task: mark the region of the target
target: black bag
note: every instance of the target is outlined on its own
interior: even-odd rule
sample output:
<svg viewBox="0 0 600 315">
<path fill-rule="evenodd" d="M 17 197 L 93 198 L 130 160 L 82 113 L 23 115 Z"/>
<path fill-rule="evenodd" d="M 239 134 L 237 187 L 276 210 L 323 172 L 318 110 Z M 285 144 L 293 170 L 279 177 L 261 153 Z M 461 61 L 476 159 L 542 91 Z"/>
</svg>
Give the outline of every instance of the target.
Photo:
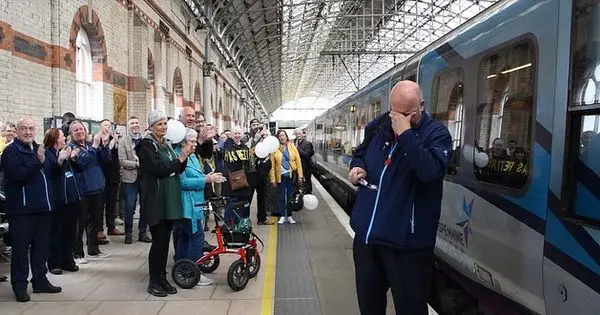
<svg viewBox="0 0 600 315">
<path fill-rule="evenodd" d="M 303 209 L 303 194 L 301 190 L 298 190 L 298 191 L 294 193 L 292 197 L 288 201 L 288 205 L 287 205 L 291 211 L 295 212 L 299 211 Z"/>
</svg>

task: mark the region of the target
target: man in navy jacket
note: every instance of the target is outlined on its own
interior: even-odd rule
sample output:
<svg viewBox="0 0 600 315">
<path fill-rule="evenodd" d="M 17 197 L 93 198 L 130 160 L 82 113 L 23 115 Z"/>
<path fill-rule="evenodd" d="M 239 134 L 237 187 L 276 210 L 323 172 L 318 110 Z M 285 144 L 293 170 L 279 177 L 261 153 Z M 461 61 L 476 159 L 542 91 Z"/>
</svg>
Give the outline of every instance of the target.
<svg viewBox="0 0 600 315">
<path fill-rule="evenodd" d="M 51 213 L 53 207 L 49 182 L 46 177 L 46 173 L 52 168 L 51 161 L 46 161 L 44 148 L 35 143 L 35 123 L 30 117 L 23 117 L 18 121 L 16 131 L 17 137 L 4 149 L 1 160 L 5 174 L 5 188 L 7 207 L 7 212 L 11 233 L 12 247 L 11 270 L 11 283 L 17 301 L 26 302 L 30 300 L 27 290 L 29 271 L 28 252 L 30 247 L 32 277 L 31 281 L 34 293 L 56 293 L 61 292 L 61 288 L 52 285 L 47 278 L 47 269 L 46 264 L 48 255 L 51 226 Z"/>
<path fill-rule="evenodd" d="M 359 187 L 350 223 L 356 234 L 353 247 L 358 300 L 361 314 L 385 314 L 387 300 L 386 291 L 391 287 L 397 314 L 419 315 L 428 313 L 427 301 L 431 279 L 435 238 L 440 215 L 443 181 L 451 150 L 451 137 L 446 127 L 431 118 L 424 110 L 424 104 L 419 86 L 412 81 L 401 81 L 395 85 L 390 94 L 390 105 L 391 111 L 377 118 L 366 127 L 365 140 L 354 152 L 348 180 Z"/>
</svg>

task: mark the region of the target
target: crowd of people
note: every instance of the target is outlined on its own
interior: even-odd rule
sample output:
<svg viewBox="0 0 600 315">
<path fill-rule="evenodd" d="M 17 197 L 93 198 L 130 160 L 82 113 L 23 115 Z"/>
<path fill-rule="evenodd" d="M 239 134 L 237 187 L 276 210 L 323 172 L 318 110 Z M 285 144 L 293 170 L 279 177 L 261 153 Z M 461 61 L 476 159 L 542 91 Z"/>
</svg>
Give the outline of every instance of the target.
<svg viewBox="0 0 600 315">
<path fill-rule="evenodd" d="M 36 123 L 31 117 L 21 117 L 16 124 L 4 124 L 0 137 L 0 171 L 6 199 L 6 214 L 10 227 L 11 260 L 11 284 L 17 301 L 24 302 L 31 300 L 27 291 L 30 265 L 32 274 L 31 281 L 34 293 L 59 293 L 62 289 L 51 284 L 47 277 L 47 272 L 57 275 L 67 272 L 77 272 L 81 264 L 110 257 L 99 246 L 109 243 L 106 235 L 123 236 L 125 245 L 133 242 L 133 219 L 139 200 L 138 242 L 151 243 L 149 254 L 149 294 L 161 297 L 178 292 L 166 279 L 166 269 L 172 234 L 176 260 L 184 258 L 198 260 L 206 244 L 204 234 L 209 225 L 204 202 L 217 195 L 229 197 L 229 204 L 245 202 L 246 207 L 236 212 L 229 206 L 225 211 L 225 223 L 234 224 L 237 219 L 250 217 L 250 205 L 255 192 L 257 196 L 257 224 L 262 225 L 275 224 L 268 217 L 268 212 L 279 219 L 277 223 L 296 223 L 287 204 L 296 190 L 311 193 L 311 161 L 314 151 L 303 130 L 294 130 L 296 140 L 292 142 L 284 129 L 276 132 L 280 145 L 275 152 L 264 158 L 257 157 L 253 148 L 271 134 L 258 119 L 251 119 L 248 133 L 237 127 L 218 133 L 215 127 L 206 123 L 203 114 L 184 106 L 178 119 L 186 127 L 185 138 L 179 143 L 173 143 L 166 138 L 169 117 L 159 111 L 149 112 L 146 129 L 142 132 L 142 123 L 138 117 L 129 117 L 125 132 L 117 131 L 109 120 L 100 121 L 100 131 L 92 135 L 84 122 L 71 113 L 64 113 L 61 128 L 51 128 L 45 131 L 42 144 L 36 142 Z M 213 281 L 203 274 L 198 285 L 211 285 Z M 124 224 L 124 233 L 116 227 Z"/>
</svg>

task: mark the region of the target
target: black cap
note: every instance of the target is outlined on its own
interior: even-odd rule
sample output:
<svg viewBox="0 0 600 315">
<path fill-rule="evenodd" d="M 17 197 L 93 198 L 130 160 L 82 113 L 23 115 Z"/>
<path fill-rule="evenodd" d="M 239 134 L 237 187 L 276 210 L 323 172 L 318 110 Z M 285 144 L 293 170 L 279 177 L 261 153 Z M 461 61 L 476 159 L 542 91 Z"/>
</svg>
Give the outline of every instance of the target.
<svg viewBox="0 0 600 315">
<path fill-rule="evenodd" d="M 261 122 L 257 119 L 255 118 L 250 120 L 250 125 L 255 122 L 260 124 Z"/>
</svg>

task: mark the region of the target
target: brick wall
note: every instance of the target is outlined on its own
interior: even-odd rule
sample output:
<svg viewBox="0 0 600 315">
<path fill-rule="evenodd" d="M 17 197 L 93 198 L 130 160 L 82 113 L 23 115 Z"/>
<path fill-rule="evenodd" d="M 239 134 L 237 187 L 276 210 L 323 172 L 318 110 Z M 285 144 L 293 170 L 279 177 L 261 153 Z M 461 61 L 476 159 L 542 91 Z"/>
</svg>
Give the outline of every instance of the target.
<svg viewBox="0 0 600 315">
<path fill-rule="evenodd" d="M 177 0 L 55 0 L 51 1 L 29 0 L 2 0 L 0 4 L 0 121 L 16 121 L 20 116 L 31 115 L 41 129 L 44 117 L 59 115 L 67 111 L 76 113 L 76 54 L 74 44 L 78 29 L 83 28 L 90 38 L 94 63 L 93 84 L 93 105 L 102 107 L 102 118 L 115 119 L 124 116 L 115 112 L 115 96 L 125 90 L 126 100 L 125 117 L 132 115 L 139 116 L 143 122 L 153 102 L 157 108 L 164 110 L 170 115 L 174 115 L 173 90 L 174 69 L 179 68 L 182 81 L 184 104 L 194 105 L 196 85 L 200 86 L 200 110 L 204 99 L 204 93 L 211 93 L 214 104 L 213 111 L 220 100 L 225 105 L 225 90 L 231 91 L 233 95 L 229 112 L 218 113 L 219 121 L 211 122 L 221 125 L 232 120 L 233 107 L 240 113 L 239 102 L 235 102 L 235 95 L 240 98 L 240 83 L 224 69 L 223 58 L 216 50 L 211 52 L 211 60 L 218 68 L 211 76 L 210 91 L 204 91 L 202 67 L 204 60 L 204 37 L 188 27 Z M 154 80 L 149 83 L 148 64 L 149 54 L 153 60 Z M 235 121 L 241 123 L 250 118 L 236 116 Z M 40 139 L 43 133 L 37 132 Z"/>
</svg>

